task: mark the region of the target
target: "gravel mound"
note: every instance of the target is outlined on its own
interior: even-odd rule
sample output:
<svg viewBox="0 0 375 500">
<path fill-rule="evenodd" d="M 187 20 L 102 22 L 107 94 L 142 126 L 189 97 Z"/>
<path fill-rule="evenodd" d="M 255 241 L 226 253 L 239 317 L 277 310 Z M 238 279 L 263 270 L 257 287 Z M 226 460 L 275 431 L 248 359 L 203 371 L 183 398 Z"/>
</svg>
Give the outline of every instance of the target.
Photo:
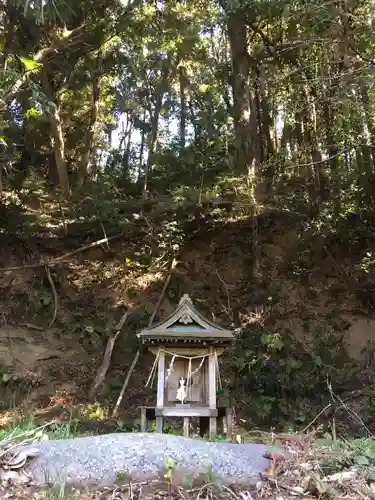
<svg viewBox="0 0 375 500">
<path fill-rule="evenodd" d="M 105 486 L 114 484 L 121 478 L 129 477 L 133 481 L 142 481 L 160 478 L 167 457 L 178 462 L 173 472 L 174 482 L 179 483 L 200 475 L 212 474 L 226 484 L 251 485 L 259 480 L 259 474 L 268 467 L 269 461 L 262 457 L 268 447 L 261 444 L 238 444 L 200 441 L 167 434 L 145 433 L 116 433 L 111 434 L 63 440 L 44 441 L 37 445 L 40 453 L 29 465 L 36 485 L 63 483 L 74 485 L 96 485 Z"/>
</svg>

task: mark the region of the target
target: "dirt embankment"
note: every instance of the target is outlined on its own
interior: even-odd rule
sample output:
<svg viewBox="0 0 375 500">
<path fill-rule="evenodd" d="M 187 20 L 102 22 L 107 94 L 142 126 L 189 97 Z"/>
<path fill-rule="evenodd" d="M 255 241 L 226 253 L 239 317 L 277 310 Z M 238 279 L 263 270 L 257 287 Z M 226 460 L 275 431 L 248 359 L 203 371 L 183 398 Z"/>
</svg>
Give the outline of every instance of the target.
<svg viewBox="0 0 375 500">
<path fill-rule="evenodd" d="M 123 372 L 133 357 L 136 343 L 135 330 L 146 324 L 159 296 L 168 267 L 168 258 L 162 254 L 147 267 L 144 262 L 147 252 L 152 252 L 153 238 L 147 228 L 117 235 L 109 243 L 87 248 L 87 244 L 103 237 L 96 224 L 95 228 L 72 230 L 68 227 L 31 234 L 22 239 L 5 233 L 1 235 L 0 268 L 20 267 L 0 273 L 0 361 L 3 390 L 13 394 L 12 380 L 26 380 L 21 397 L 37 398 L 45 403 L 58 394 L 84 398 L 102 354 L 108 333 L 118 321 L 126 307 L 131 309 L 132 314 L 116 347 L 110 372 L 102 397 L 113 399 L 122 383 Z M 186 226 L 178 257 L 179 262 L 159 311 L 159 318 L 169 314 L 183 293 L 188 293 L 204 313 L 217 322 L 231 327 L 261 328 L 286 334 L 307 345 L 315 335 L 341 337 L 350 358 L 373 363 L 373 343 L 375 323 L 368 283 L 362 286 L 361 281 L 364 272 L 361 266 L 373 249 L 367 238 L 349 250 L 348 243 L 325 235 L 308 228 L 305 218 L 292 215 L 271 213 L 263 215 L 259 221 L 260 262 L 263 277 L 253 280 L 253 235 L 251 218 Z M 131 407 L 152 395 L 143 389 L 143 379 L 150 367 L 146 358 L 140 365 L 128 392 L 126 406 Z M 53 264 L 28 267 L 42 260 Z M 59 263 L 55 260 L 68 253 Z"/>
</svg>

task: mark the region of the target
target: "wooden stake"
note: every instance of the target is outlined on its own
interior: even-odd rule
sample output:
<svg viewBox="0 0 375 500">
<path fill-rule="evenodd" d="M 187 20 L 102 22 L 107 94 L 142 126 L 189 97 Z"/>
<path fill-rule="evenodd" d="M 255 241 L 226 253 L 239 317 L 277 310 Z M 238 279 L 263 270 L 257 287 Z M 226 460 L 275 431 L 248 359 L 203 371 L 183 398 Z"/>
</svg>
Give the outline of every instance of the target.
<svg viewBox="0 0 375 500">
<path fill-rule="evenodd" d="M 184 437 L 189 437 L 189 417 L 184 417 L 183 420 L 183 433 Z"/>
<path fill-rule="evenodd" d="M 168 275 L 163 286 L 163 288 L 161 292 L 157 303 L 151 316 L 149 321 L 148 326 L 149 327 L 153 324 L 155 317 L 159 309 L 168 287 L 172 276 L 173 271 L 177 265 L 178 261 L 174 258 L 171 263 L 171 264 Z"/>
<path fill-rule="evenodd" d="M 142 407 L 141 410 L 141 432 L 146 432 L 147 430 L 147 412 L 146 407 Z"/>
<path fill-rule="evenodd" d="M 135 367 L 140 355 L 140 351 L 138 350 L 129 369 L 128 373 L 121 390 L 117 401 L 113 411 L 113 416 L 116 417 L 121 403 L 130 379 Z"/>
</svg>

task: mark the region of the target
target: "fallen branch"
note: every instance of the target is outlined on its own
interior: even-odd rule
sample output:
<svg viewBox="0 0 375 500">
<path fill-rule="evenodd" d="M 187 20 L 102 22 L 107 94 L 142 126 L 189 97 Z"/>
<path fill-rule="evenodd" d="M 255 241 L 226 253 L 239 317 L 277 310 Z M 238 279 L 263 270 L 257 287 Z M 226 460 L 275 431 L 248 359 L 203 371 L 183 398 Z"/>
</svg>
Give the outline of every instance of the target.
<svg viewBox="0 0 375 500">
<path fill-rule="evenodd" d="M 50 261 L 45 261 L 33 264 L 28 264 L 24 265 L 5 268 L 0 268 L 0 272 L 5 272 L 18 270 L 25 269 L 36 268 L 44 266 L 50 266 L 57 265 L 63 262 L 68 258 L 79 253 L 104 243 L 108 243 L 108 241 L 118 238 L 124 235 L 124 232 L 113 236 L 103 238 L 82 246 L 57 258 Z"/>
<path fill-rule="evenodd" d="M 342 400 L 342 398 L 334 392 L 331 382 L 327 379 L 327 385 L 331 398 L 333 402 L 339 402 L 340 404 L 340 408 L 342 407 L 352 419 L 357 421 L 365 429 L 369 436 L 374 437 L 375 437 L 374 435 L 369 428 L 362 419 L 356 412 L 346 405 L 346 401 Z"/>
<path fill-rule="evenodd" d="M 329 409 L 332 407 L 333 403 L 330 403 L 324 407 L 314 418 L 301 432 L 301 434 L 304 434 L 319 418 L 319 417 Z"/>
<path fill-rule="evenodd" d="M 56 288 L 51 275 L 49 267 L 46 264 L 45 268 L 48 280 L 51 286 L 52 291 L 54 298 L 54 310 L 52 319 L 47 329 L 51 328 L 55 321 L 57 317 L 58 305 L 58 298 Z"/>
<path fill-rule="evenodd" d="M 330 475 L 325 477 L 325 481 L 328 482 L 338 482 L 342 483 L 343 482 L 352 481 L 359 474 L 359 470 L 357 468 L 353 468 L 353 469 L 336 473 Z"/>
<path fill-rule="evenodd" d="M 168 287 L 174 270 L 178 262 L 174 257 L 171 263 L 170 269 L 157 303 L 149 320 L 148 327 L 150 327 L 153 323 L 156 315 L 159 309 Z M 127 374 L 126 378 L 122 387 L 117 401 L 113 411 L 113 416 L 116 417 L 121 403 L 126 390 L 135 367 L 140 355 L 140 350 L 138 349 L 136 353 L 132 363 Z"/>
<path fill-rule="evenodd" d="M 129 313 L 127 310 L 123 315 L 121 319 L 116 327 L 115 333 L 109 337 L 107 343 L 105 351 L 102 362 L 100 366 L 97 371 L 94 381 L 90 390 L 89 394 L 90 400 L 94 397 L 99 388 L 103 383 L 108 370 L 110 365 L 113 349 L 116 341 L 120 333 L 122 328 L 126 321 Z"/>
</svg>

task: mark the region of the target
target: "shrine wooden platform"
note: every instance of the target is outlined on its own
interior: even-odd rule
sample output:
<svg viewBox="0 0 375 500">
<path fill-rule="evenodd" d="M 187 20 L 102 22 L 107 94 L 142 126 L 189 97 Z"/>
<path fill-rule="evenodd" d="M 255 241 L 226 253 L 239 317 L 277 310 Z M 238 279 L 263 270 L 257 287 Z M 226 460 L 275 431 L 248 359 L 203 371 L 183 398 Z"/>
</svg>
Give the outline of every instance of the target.
<svg viewBox="0 0 375 500">
<path fill-rule="evenodd" d="M 227 406 L 219 406 L 214 410 L 205 407 L 197 408 L 188 407 L 184 408 L 172 407 L 157 408 L 156 406 L 141 406 L 141 432 L 148 432 L 150 422 L 156 422 L 156 432 L 163 433 L 164 421 L 165 418 L 181 418 L 183 422 L 183 435 L 189 438 L 189 426 L 191 418 L 199 418 L 199 426 L 200 436 L 203 437 L 208 434 L 211 438 L 218 434 L 232 435 L 232 420 L 233 413 L 231 408 Z"/>
</svg>

